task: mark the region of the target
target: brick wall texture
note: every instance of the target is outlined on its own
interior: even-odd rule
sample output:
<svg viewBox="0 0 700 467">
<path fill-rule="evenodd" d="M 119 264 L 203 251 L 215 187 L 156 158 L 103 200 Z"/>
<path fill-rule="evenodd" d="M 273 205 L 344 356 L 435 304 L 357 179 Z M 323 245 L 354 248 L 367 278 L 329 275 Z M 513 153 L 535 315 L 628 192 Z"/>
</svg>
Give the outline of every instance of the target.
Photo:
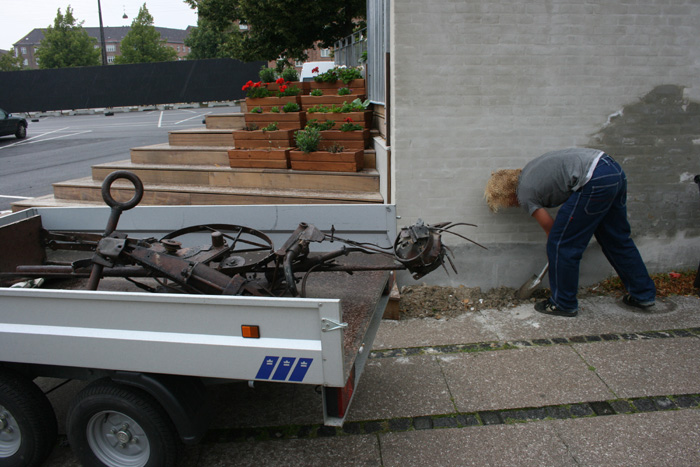
<svg viewBox="0 0 700 467">
<path fill-rule="evenodd" d="M 478 224 L 478 228 L 459 231 L 490 248 L 482 251 L 455 237 L 445 241 L 455 247 L 459 276 L 432 275 L 425 278 L 428 282 L 474 284 L 489 288 L 502 285 L 517 286 L 544 264 L 544 233 L 522 209 L 508 209 L 492 215 L 483 201 L 483 188 L 493 169 L 522 167 L 528 160 L 550 150 L 574 146 L 602 148 L 618 160 L 628 175 L 628 207 L 635 240 L 651 271 L 697 267 L 700 256 L 700 193 L 692 177 L 700 171 L 700 3 L 695 0 L 603 0 L 584 2 L 577 0 L 403 0 L 392 3 L 392 147 L 395 199 L 403 226 L 421 217 L 428 222 L 451 220 Z M 592 282 L 613 273 L 593 244 L 584 258 L 582 282 Z"/>
</svg>

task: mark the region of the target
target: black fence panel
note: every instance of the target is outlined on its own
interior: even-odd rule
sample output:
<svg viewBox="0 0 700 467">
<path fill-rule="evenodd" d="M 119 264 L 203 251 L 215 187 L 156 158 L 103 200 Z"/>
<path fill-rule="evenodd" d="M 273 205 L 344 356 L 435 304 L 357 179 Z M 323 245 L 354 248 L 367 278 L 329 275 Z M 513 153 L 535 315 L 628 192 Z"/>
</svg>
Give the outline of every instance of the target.
<svg viewBox="0 0 700 467">
<path fill-rule="evenodd" d="M 241 88 L 248 80 L 259 81 L 259 69 L 267 63 L 259 62 L 245 63 L 230 59 L 209 59 L 123 65 L 117 65 L 6 72 L 0 72 L 0 108 L 16 113 L 38 111 L 61 110 L 218 101 L 241 99 L 245 97 Z"/>
</svg>

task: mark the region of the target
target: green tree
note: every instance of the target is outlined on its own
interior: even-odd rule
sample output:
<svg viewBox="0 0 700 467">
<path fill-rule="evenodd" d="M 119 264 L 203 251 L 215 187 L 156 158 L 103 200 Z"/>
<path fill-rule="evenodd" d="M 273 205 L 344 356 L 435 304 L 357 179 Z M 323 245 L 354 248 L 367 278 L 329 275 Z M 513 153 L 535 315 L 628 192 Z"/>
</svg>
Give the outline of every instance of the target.
<svg viewBox="0 0 700 467">
<path fill-rule="evenodd" d="M 153 62 L 172 61 L 177 59 L 177 52 L 172 48 L 165 45 L 165 41 L 161 39 L 160 35 L 153 25 L 153 19 L 144 3 L 137 16 L 131 24 L 131 29 L 125 36 L 121 43 L 121 55 L 114 58 L 116 64 L 123 64 Z"/>
<path fill-rule="evenodd" d="M 184 42 L 191 50 L 187 58 L 190 60 L 213 58 L 222 58 L 227 57 L 223 48 L 226 37 L 225 33 L 216 29 L 212 23 L 203 17 L 199 17 L 197 23 L 197 27 L 192 29 Z"/>
<path fill-rule="evenodd" d="M 0 54 L 0 71 L 18 71 L 23 69 L 22 58 L 14 56 L 12 52 L 4 54 Z"/>
<path fill-rule="evenodd" d="M 89 37 L 87 33 L 82 27 L 83 22 L 77 23 L 73 15 L 73 11 L 70 5 L 66 8 L 66 12 L 63 16 L 59 7 L 53 27 L 49 26 L 44 32 L 44 37 L 41 41 L 36 54 L 41 69 L 83 66 L 95 66 L 100 64 L 100 50 L 96 47 L 97 43 L 96 39 Z"/>
<path fill-rule="evenodd" d="M 306 50 L 314 47 L 319 40 L 322 47 L 329 47 L 336 41 L 352 33 L 358 22 L 366 17 L 366 0 L 326 0 L 320 1 L 298 0 L 185 0 L 194 8 L 198 10 L 199 17 L 208 20 L 215 29 L 226 34 L 226 40 L 222 47 L 226 56 L 244 61 L 265 60 L 270 61 L 281 57 L 287 60 L 303 60 L 307 58 Z M 238 22 L 250 25 L 247 30 L 242 30 L 237 26 Z"/>
</svg>

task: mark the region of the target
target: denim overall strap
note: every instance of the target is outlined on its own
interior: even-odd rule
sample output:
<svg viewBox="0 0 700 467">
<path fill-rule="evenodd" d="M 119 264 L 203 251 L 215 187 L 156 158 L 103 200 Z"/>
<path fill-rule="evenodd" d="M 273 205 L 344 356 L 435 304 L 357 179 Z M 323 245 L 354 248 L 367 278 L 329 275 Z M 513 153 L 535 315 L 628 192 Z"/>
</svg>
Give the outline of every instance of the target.
<svg viewBox="0 0 700 467">
<path fill-rule="evenodd" d="M 568 200 L 560 207 L 549 235 L 547 245 L 547 252 L 549 260 L 549 277 L 552 294 L 551 301 L 563 310 L 574 310 L 578 308 L 577 296 L 580 260 L 591 238 L 595 236 L 606 257 L 620 277 L 627 290 L 632 296 L 641 301 L 653 301 L 655 297 L 655 288 L 638 251 L 630 236 L 631 230 L 627 219 L 626 204 L 627 183 L 625 174 L 619 165 L 609 155 L 602 155 L 593 173 L 591 180 L 578 191 L 571 194 Z"/>
</svg>

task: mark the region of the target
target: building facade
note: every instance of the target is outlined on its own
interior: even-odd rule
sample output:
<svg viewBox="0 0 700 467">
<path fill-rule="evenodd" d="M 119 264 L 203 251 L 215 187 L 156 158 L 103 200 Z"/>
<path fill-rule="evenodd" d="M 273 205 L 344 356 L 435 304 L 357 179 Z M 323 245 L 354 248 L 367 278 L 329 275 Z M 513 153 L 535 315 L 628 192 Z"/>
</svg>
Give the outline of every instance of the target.
<svg viewBox="0 0 700 467">
<path fill-rule="evenodd" d="M 38 59 L 37 61 L 36 53 L 44 36 L 44 29 L 35 29 L 14 44 L 13 44 L 15 56 L 22 57 L 24 67 L 28 69 L 39 69 Z M 176 50 L 179 60 L 185 59 L 190 52 L 190 48 L 184 44 L 185 39 L 189 34 L 192 27 L 190 27 L 185 30 L 157 27 L 156 28 L 166 45 Z M 108 64 L 113 63 L 116 56 L 121 55 L 120 46 L 122 40 L 131 29 L 130 25 L 119 27 L 104 27 L 105 46 Z M 100 27 L 83 27 L 88 35 L 97 40 L 95 48 L 100 48 Z"/>
</svg>

